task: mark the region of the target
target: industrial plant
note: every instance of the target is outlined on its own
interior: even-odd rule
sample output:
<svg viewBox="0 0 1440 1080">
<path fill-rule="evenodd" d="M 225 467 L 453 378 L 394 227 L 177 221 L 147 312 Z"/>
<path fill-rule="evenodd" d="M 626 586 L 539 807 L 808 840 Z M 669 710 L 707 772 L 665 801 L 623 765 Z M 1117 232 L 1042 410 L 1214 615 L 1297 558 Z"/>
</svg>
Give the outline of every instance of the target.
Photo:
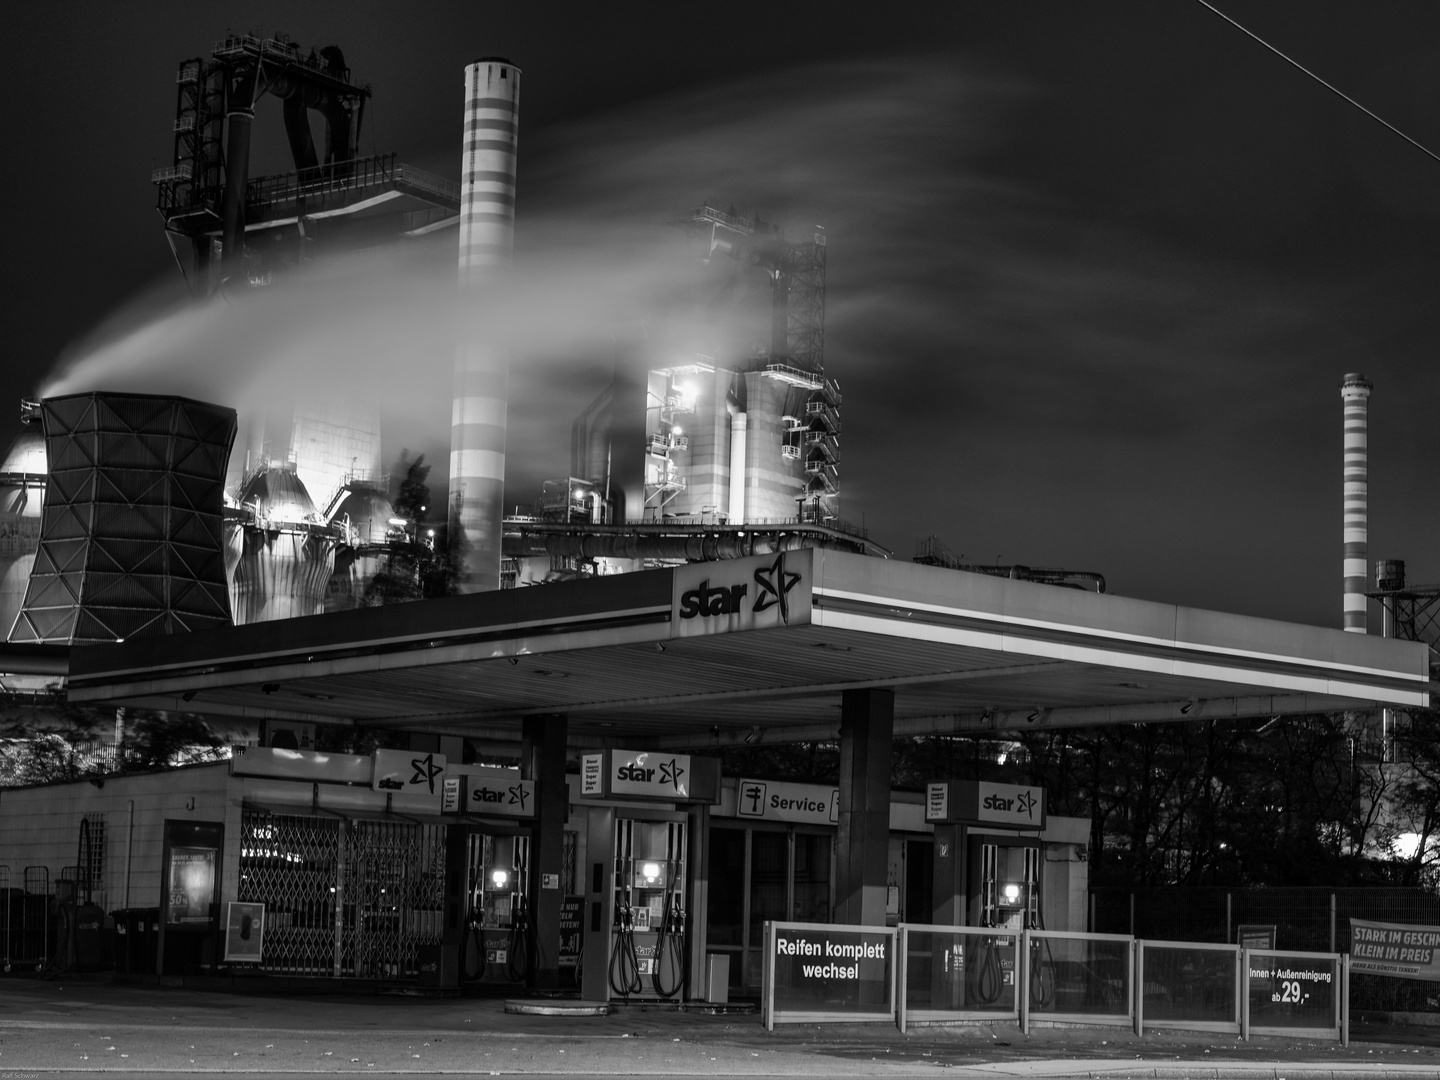
<svg viewBox="0 0 1440 1080">
<path fill-rule="evenodd" d="M 688 342 L 621 341 L 602 391 L 572 421 L 570 451 L 536 492 L 506 491 L 511 360 L 478 303 L 514 270 L 521 68 L 487 56 L 459 71 L 459 183 L 357 148 L 371 93 L 336 47 L 307 48 L 277 36 L 232 35 L 177 68 L 173 161 L 153 174 L 163 234 L 197 303 L 238 290 L 281 290 L 306 263 L 414 243 L 454 266 L 458 316 L 450 347 L 428 360 L 451 376 L 450 403 L 427 402 L 436 431 L 450 430 L 447 490 L 426 497 L 425 468 L 385 444 L 379 402 L 304 389 L 241 414 L 229 403 L 94 388 L 23 403 L 27 425 L 0 467 L 0 612 L 6 692 L 115 714 L 117 753 L 129 714 L 220 717 L 257 728 L 213 761 L 7 790 L 0 822 L 0 888 L 20 898 L 0 907 L 0 962 L 85 967 L 107 904 L 131 974 L 180 975 L 243 969 L 271 976 L 511 992 L 518 985 L 629 1003 L 758 997 L 776 969 L 775 925 L 919 935 L 907 953 L 931 1019 L 1116 1020 L 1136 940 L 1109 966 L 1066 959 L 1096 923 L 1088 892 L 1092 819 L 1049 812 L 1045 787 L 939 776 L 922 792 L 890 790 L 897 738 L 964 734 L 1000 741 L 1050 729 L 1380 711 L 1427 708 L 1433 683 L 1426 645 L 1440 591 L 1410 588 L 1394 559 L 1367 592 L 1365 378 L 1344 380 L 1344 630 L 1328 630 L 1110 595 L 1098 571 L 967 562 L 934 536 L 901 561 L 843 518 L 842 389 L 824 359 L 828 235 L 819 225 L 789 230 L 741 206 L 656 207 L 693 311 Z M 722 774 L 722 754 L 784 743 L 838 746 L 835 784 Z M 256 104 L 278 98 L 293 168 L 279 175 L 249 175 Z M 57 936 L 42 902 L 54 883 L 69 921 Z M 1384 605 L 1385 635 L 1366 635 L 1367 597 Z M 1236 994 L 1243 974 L 1236 945 L 1222 983 Z"/>
</svg>

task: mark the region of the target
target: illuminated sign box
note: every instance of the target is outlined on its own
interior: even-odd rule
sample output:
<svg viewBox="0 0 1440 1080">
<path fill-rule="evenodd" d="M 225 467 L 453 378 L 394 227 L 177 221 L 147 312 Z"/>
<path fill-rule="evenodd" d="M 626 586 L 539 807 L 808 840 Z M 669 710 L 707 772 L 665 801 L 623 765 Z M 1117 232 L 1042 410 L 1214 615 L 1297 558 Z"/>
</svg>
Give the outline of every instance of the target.
<svg viewBox="0 0 1440 1080">
<path fill-rule="evenodd" d="M 838 823 L 838 787 L 775 781 L 765 781 L 741 778 L 736 789 L 736 816 L 743 818 L 804 824 L 834 825 Z"/>
<path fill-rule="evenodd" d="M 466 814 L 504 817 L 533 818 L 536 814 L 535 781 L 521 779 L 519 770 L 472 766 L 452 766 L 450 772 L 459 772 L 463 793 L 463 809 Z"/>
<path fill-rule="evenodd" d="M 614 750 L 583 755 L 581 765 L 581 796 L 585 798 L 610 798 L 641 801 L 718 804 L 720 797 L 720 764 L 718 759 L 697 757 L 669 752 Z"/>
<path fill-rule="evenodd" d="M 810 548 L 769 555 L 683 565 L 673 570 L 671 637 L 686 637 L 803 625 L 812 622 L 813 559 Z"/>
<path fill-rule="evenodd" d="M 826 924 L 766 921 L 762 985 L 764 1021 L 769 1030 L 778 1022 L 893 1022 L 895 1014 L 897 929 L 885 927 L 857 927 Z"/>
<path fill-rule="evenodd" d="M 925 808 L 926 823 L 966 823 L 1024 830 L 1042 830 L 1046 822 L 1046 798 L 1044 788 L 976 781 L 950 780 L 927 784 Z"/>
</svg>

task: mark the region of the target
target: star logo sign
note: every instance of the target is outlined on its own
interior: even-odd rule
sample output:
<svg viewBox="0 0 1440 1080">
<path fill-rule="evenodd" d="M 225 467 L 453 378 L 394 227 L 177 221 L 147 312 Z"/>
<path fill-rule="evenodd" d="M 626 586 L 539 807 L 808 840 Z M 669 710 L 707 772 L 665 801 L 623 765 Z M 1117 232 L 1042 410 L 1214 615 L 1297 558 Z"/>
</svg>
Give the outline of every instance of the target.
<svg viewBox="0 0 1440 1080">
<path fill-rule="evenodd" d="M 525 811 L 528 794 L 522 785 L 517 785 L 508 789 L 509 799 L 509 805 L 519 805 L 521 812 Z"/>
<path fill-rule="evenodd" d="M 756 615 L 778 604 L 782 623 L 789 624 L 788 592 L 797 585 L 801 578 L 800 574 L 787 572 L 785 568 L 785 555 L 782 551 L 771 566 L 758 568 L 754 574 L 754 580 L 759 589 L 753 609 Z"/>
<path fill-rule="evenodd" d="M 1037 802 L 1035 797 L 1030 791 L 1024 791 L 1017 798 L 1017 810 L 1025 813 L 1027 817 L 1033 817 L 1033 809 Z"/>
<path fill-rule="evenodd" d="M 660 784 L 671 784 L 677 791 L 681 790 L 681 779 L 687 770 L 678 766 L 678 760 L 672 759 L 669 763 L 660 762 Z"/>
<path fill-rule="evenodd" d="M 411 759 L 411 766 L 414 771 L 409 783 L 414 784 L 426 783 L 432 795 L 435 790 L 435 778 L 444 772 L 443 766 L 436 765 L 431 754 L 427 754 L 424 758 Z"/>
</svg>

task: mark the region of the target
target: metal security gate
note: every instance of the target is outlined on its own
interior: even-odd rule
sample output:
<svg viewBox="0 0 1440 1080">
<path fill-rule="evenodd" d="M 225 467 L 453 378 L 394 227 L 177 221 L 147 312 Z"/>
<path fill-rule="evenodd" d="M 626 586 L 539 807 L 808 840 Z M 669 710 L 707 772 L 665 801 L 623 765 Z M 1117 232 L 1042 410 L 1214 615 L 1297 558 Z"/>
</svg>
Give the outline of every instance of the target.
<svg viewBox="0 0 1440 1080">
<path fill-rule="evenodd" d="M 266 903 L 267 915 L 261 970 L 277 973 L 400 981 L 417 978 L 420 948 L 441 945 L 446 826 L 379 821 L 354 821 L 248 811 L 243 813 L 238 900 Z"/>
<path fill-rule="evenodd" d="M 416 978 L 419 973 L 419 952 L 422 946 L 441 946 L 445 864 L 445 826 L 361 821 L 353 823 L 345 875 L 348 900 L 354 905 L 359 917 L 354 921 L 347 952 L 354 955 L 354 976 L 387 980 Z"/>
</svg>

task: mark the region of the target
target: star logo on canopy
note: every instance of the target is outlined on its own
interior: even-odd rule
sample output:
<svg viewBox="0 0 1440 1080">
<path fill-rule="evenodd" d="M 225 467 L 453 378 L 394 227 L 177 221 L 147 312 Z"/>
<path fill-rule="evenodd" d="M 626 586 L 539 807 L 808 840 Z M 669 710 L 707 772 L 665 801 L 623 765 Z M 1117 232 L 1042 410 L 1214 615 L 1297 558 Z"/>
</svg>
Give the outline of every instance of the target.
<svg viewBox="0 0 1440 1080">
<path fill-rule="evenodd" d="M 754 574 L 754 581 L 760 589 L 752 611 L 758 614 L 778 604 L 782 623 L 789 624 L 788 592 L 800 582 L 801 574 L 787 572 L 785 568 L 785 553 L 781 552 L 771 566 L 758 568 Z"/>
<path fill-rule="evenodd" d="M 521 812 L 525 811 L 528 794 L 523 785 L 518 784 L 508 789 L 509 799 L 509 805 L 519 805 Z"/>
<path fill-rule="evenodd" d="M 665 784 L 671 784 L 678 792 L 681 788 L 680 781 L 687 770 L 679 766 L 676 758 L 667 763 L 660 762 L 660 783 Z"/>
<path fill-rule="evenodd" d="M 409 783 L 413 784 L 426 783 L 432 795 L 435 790 L 434 780 L 444 772 L 444 768 L 434 762 L 433 754 L 428 754 L 424 757 L 410 760 L 414 773 Z"/>
<path fill-rule="evenodd" d="M 1035 797 L 1030 791 L 1024 791 L 1017 796 L 1017 807 L 1018 811 L 1023 811 L 1027 817 L 1033 817 L 1033 809 L 1037 802 Z"/>
</svg>

